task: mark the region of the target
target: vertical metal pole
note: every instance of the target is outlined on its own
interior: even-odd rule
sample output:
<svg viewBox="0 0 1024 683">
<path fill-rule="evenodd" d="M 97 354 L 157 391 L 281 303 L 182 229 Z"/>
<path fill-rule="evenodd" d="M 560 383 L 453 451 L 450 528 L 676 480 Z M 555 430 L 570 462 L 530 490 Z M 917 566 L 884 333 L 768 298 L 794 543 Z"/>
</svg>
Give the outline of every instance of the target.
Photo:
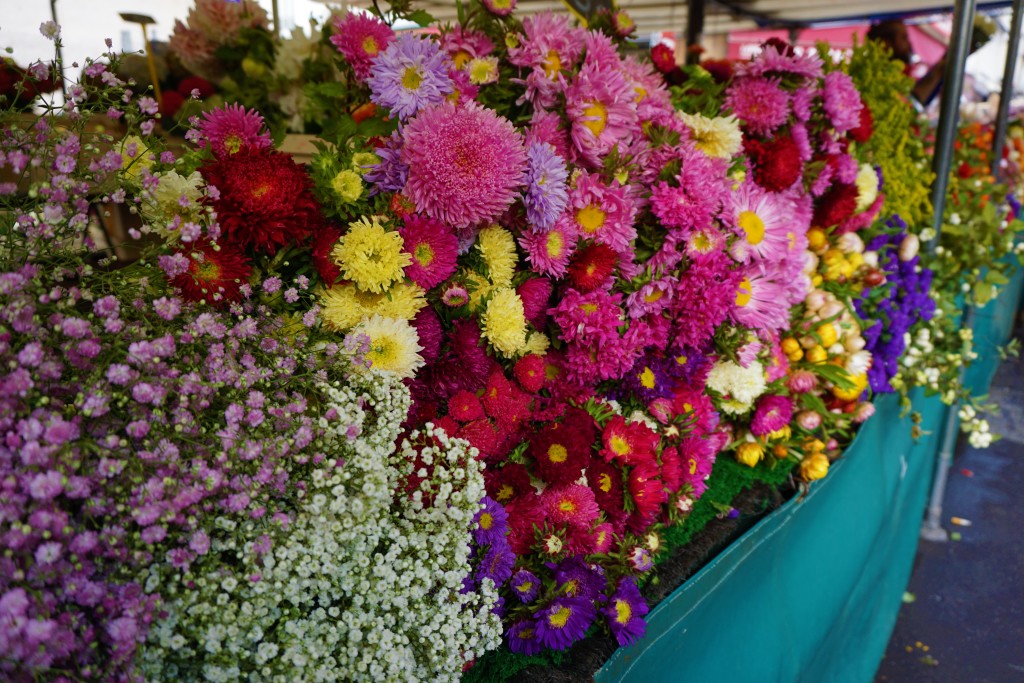
<svg viewBox="0 0 1024 683">
<path fill-rule="evenodd" d="M 941 99 L 940 115 L 936 138 L 933 168 L 936 175 L 932 190 L 933 218 L 934 237 L 928 245 L 929 251 L 933 253 L 940 237 L 953 152 L 953 146 L 957 127 L 965 64 L 970 45 L 976 5 L 976 0 L 957 0 L 953 15 L 952 38 L 947 54 Z"/>
<path fill-rule="evenodd" d="M 1014 0 L 1010 31 L 1008 37 L 1007 52 L 993 142 L 992 174 L 998 181 L 1001 176 L 1000 164 L 1008 125 L 1009 106 L 1012 98 L 1015 72 L 1019 49 L 1022 25 L 1024 0 Z"/>
<path fill-rule="evenodd" d="M 686 30 L 686 43 L 685 47 L 686 51 L 686 64 L 698 64 L 700 60 L 700 55 L 696 52 L 691 52 L 691 48 L 699 46 L 704 29 L 704 24 L 706 4 L 706 0 L 688 0 L 687 6 L 688 12 Z"/>
<path fill-rule="evenodd" d="M 60 86 L 65 102 L 67 98 L 67 86 L 64 78 L 63 65 L 63 57 L 61 45 L 59 41 L 55 41 L 56 45 L 56 54 L 59 68 L 56 75 L 60 80 Z M 51 15 L 53 22 L 59 26 L 59 22 L 57 16 L 56 4 L 57 0 L 50 0 Z"/>
</svg>

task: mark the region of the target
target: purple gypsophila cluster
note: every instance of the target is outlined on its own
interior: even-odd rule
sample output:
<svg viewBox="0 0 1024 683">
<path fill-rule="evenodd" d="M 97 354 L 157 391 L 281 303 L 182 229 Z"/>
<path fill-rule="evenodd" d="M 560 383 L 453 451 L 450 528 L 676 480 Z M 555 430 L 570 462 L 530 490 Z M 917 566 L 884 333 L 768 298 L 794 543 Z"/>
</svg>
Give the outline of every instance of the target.
<svg viewBox="0 0 1024 683">
<path fill-rule="evenodd" d="M 886 275 L 886 285 L 869 290 L 868 296 L 854 300 L 855 311 L 864 319 L 874 321 L 863 333 L 867 350 L 872 353 L 873 363 L 868 372 L 870 387 L 874 393 L 890 393 L 895 391 L 890 382 L 899 370 L 899 360 L 906 348 L 905 334 L 920 320 L 930 320 L 935 310 L 935 302 L 929 295 L 933 275 L 932 271 L 920 265 L 920 256 L 916 254 L 904 261 L 900 256 L 901 246 L 908 237 L 907 225 L 900 217 L 895 215 L 886 222 L 888 229 L 867 243 L 866 250 L 879 252 L 879 266 Z"/>
</svg>

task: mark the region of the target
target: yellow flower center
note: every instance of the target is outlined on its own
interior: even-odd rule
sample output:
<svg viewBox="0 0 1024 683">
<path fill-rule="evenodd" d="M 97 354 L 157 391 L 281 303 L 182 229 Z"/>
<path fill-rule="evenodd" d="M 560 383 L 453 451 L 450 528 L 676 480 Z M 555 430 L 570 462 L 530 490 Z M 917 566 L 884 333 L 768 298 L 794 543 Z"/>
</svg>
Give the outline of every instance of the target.
<svg viewBox="0 0 1024 683">
<path fill-rule="evenodd" d="M 221 276 L 222 270 L 219 264 L 211 260 L 207 260 L 198 264 L 194 272 L 196 279 L 203 282 L 210 282 L 218 280 Z"/>
<path fill-rule="evenodd" d="M 405 69 L 401 80 L 402 86 L 411 91 L 417 90 L 423 82 L 423 75 L 420 69 L 416 66 L 410 66 Z"/>
<path fill-rule="evenodd" d="M 681 355 L 675 358 L 676 362 L 679 365 L 685 365 L 688 361 L 687 357 L 685 355 Z"/>
<path fill-rule="evenodd" d="M 598 307 L 597 304 L 590 303 L 586 304 L 582 304 L 579 308 L 581 311 L 589 315 L 590 314 L 595 313 Z"/>
<path fill-rule="evenodd" d="M 741 282 L 738 288 L 735 301 L 736 305 L 742 307 L 747 305 L 750 301 L 752 297 L 752 287 L 749 278 L 745 277 Z"/>
<path fill-rule="evenodd" d="M 370 56 L 376 56 L 379 51 L 379 47 L 375 38 L 371 36 L 368 36 L 363 40 L 362 47 L 365 53 Z"/>
<path fill-rule="evenodd" d="M 433 249 L 428 243 L 421 243 L 416 245 L 413 254 L 413 256 L 417 263 L 424 267 L 429 267 L 435 259 L 435 254 Z"/>
<path fill-rule="evenodd" d="M 656 384 L 656 378 L 651 368 L 645 366 L 639 377 L 640 382 L 642 386 L 648 389 L 654 389 Z"/>
<path fill-rule="evenodd" d="M 229 154 L 236 154 L 240 149 L 243 142 L 242 138 L 236 134 L 230 134 L 224 138 L 224 146 Z"/>
<path fill-rule="evenodd" d="M 739 227 L 745 232 L 748 243 L 752 245 L 756 245 L 762 242 L 765 236 L 765 226 L 763 222 L 756 213 L 749 211 L 743 211 L 739 213 L 738 221 Z"/>
<path fill-rule="evenodd" d="M 595 137 L 599 137 L 607 125 L 607 110 L 605 106 L 599 102 L 594 101 L 584 109 L 584 115 L 591 120 L 583 121 L 583 125 L 591 131 Z"/>
<path fill-rule="evenodd" d="M 632 610 L 630 605 L 627 601 L 619 599 L 615 601 L 615 610 L 616 614 L 615 618 L 617 622 L 624 625 L 628 623 L 632 615 Z"/>
<path fill-rule="evenodd" d="M 715 244 L 708 234 L 702 231 L 694 234 L 691 241 L 691 247 L 699 253 L 709 253 Z"/>
<path fill-rule="evenodd" d="M 690 475 L 695 475 L 697 467 L 697 461 L 693 458 L 689 458 L 689 471 Z"/>
<path fill-rule="evenodd" d="M 664 296 L 664 292 L 659 289 L 654 289 L 644 296 L 644 301 L 648 303 L 653 303 L 658 301 Z"/>
<path fill-rule="evenodd" d="M 620 436 L 616 436 L 611 437 L 610 444 L 611 450 L 617 455 L 624 455 L 630 453 L 630 447 L 628 441 Z"/>
<path fill-rule="evenodd" d="M 496 497 L 499 502 L 503 502 L 511 499 L 514 494 L 514 490 L 511 486 L 507 484 L 503 484 L 496 494 Z"/>
<path fill-rule="evenodd" d="M 516 587 L 516 590 L 524 594 L 526 594 L 531 590 L 533 586 L 533 582 L 527 581 Z"/>
<path fill-rule="evenodd" d="M 580 585 L 578 579 L 570 579 L 563 587 L 562 589 L 565 594 L 571 597 L 574 597 L 579 594 L 580 590 Z"/>
<path fill-rule="evenodd" d="M 607 532 L 604 529 L 597 531 L 595 538 L 596 542 L 599 547 L 604 544 L 607 536 Z"/>
<path fill-rule="evenodd" d="M 372 362 L 373 366 L 385 369 L 392 368 L 398 358 L 399 352 L 398 346 L 393 338 L 386 336 L 382 336 L 372 341 L 371 346 L 365 357 Z"/>
<path fill-rule="evenodd" d="M 577 211 L 576 215 L 576 219 L 583 231 L 589 234 L 594 234 L 604 225 L 606 218 L 606 213 L 598 207 L 594 205 L 589 205 Z"/>
<path fill-rule="evenodd" d="M 554 80 L 556 76 L 562 68 L 560 57 L 556 50 L 551 49 L 548 53 L 543 63 L 545 73 L 549 79 Z"/>
<path fill-rule="evenodd" d="M 566 448 L 560 444 L 552 444 L 548 449 L 547 454 L 550 460 L 555 463 L 561 463 L 566 461 L 568 453 Z"/>
<path fill-rule="evenodd" d="M 485 530 L 491 529 L 493 525 L 493 517 L 490 513 L 484 512 L 481 516 L 479 522 L 480 527 Z"/>
<path fill-rule="evenodd" d="M 460 50 L 451 58 L 456 69 L 461 69 L 472 59 L 472 55 L 468 52 L 464 50 Z"/>
<path fill-rule="evenodd" d="M 571 513 L 575 512 L 577 508 L 576 504 L 572 501 L 567 499 L 563 499 L 558 505 L 559 510 L 566 513 Z"/>
<path fill-rule="evenodd" d="M 568 607 L 562 606 L 555 612 L 549 615 L 548 620 L 550 625 L 557 628 L 564 628 L 572 614 L 572 610 Z"/>
<path fill-rule="evenodd" d="M 612 480 L 610 475 L 606 473 L 600 474 L 598 485 L 602 492 L 607 493 L 611 492 L 612 486 Z"/>
<path fill-rule="evenodd" d="M 646 89 L 639 85 L 635 85 L 634 89 L 636 93 L 635 100 L 638 103 L 642 102 L 646 97 L 648 93 Z"/>
<path fill-rule="evenodd" d="M 560 232 L 552 230 L 552 231 L 548 233 L 545 245 L 546 251 L 549 257 L 554 258 L 560 258 L 564 252 L 565 243 L 562 235 Z"/>
</svg>

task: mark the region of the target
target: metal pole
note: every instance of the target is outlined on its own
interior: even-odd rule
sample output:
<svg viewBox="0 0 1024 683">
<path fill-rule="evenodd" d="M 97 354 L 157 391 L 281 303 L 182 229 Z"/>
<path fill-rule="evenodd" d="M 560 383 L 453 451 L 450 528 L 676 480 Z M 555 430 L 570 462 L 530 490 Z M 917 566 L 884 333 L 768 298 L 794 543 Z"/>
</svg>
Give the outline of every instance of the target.
<svg viewBox="0 0 1024 683">
<path fill-rule="evenodd" d="M 932 202 L 934 211 L 933 224 L 935 235 L 928 245 L 929 252 L 933 253 L 940 237 L 953 152 L 953 146 L 957 127 L 965 64 L 970 45 L 976 5 L 976 0 L 957 0 L 953 14 L 952 41 L 948 49 L 942 88 L 940 113 L 933 160 L 933 169 L 936 175 L 932 190 Z"/>
<path fill-rule="evenodd" d="M 60 86 L 65 102 L 67 98 L 67 88 L 64 77 L 62 46 L 59 39 L 55 42 L 58 67 L 56 75 L 60 80 Z M 56 4 L 57 0 L 50 0 L 51 15 L 53 22 L 59 26 L 59 22 L 57 16 Z"/>
<path fill-rule="evenodd" d="M 941 525 L 942 512 L 949 469 L 953 459 L 958 433 L 958 423 L 959 401 L 948 407 L 940 443 L 939 461 L 937 465 L 926 518 L 921 531 L 922 539 L 935 542 L 948 542 L 948 533 Z M 975 317 L 975 308 L 969 305 L 965 309 L 961 329 L 972 329 Z M 962 385 L 966 368 L 961 366 L 958 383 Z M 966 352 L 966 341 L 962 347 Z"/>
<path fill-rule="evenodd" d="M 706 0 L 688 0 L 687 6 L 688 12 L 686 30 L 685 34 L 686 38 L 686 64 L 698 64 L 700 60 L 700 55 L 696 52 L 691 52 L 691 48 L 699 46 L 704 29 L 704 24 L 706 5 Z"/>
<path fill-rule="evenodd" d="M 1018 57 L 1022 25 L 1024 0 L 1014 0 L 1010 32 L 1008 36 L 1007 52 L 995 128 L 993 143 L 992 175 L 999 179 L 1001 175 L 1000 163 L 1007 131 L 1010 102 L 1012 98 L 1016 64 Z"/>
</svg>

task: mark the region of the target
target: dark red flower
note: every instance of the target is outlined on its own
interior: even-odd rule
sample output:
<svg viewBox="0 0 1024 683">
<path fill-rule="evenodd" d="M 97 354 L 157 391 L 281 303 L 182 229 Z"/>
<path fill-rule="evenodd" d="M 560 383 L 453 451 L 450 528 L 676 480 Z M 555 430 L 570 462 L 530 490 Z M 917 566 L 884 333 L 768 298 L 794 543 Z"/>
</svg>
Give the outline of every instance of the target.
<svg viewBox="0 0 1024 683">
<path fill-rule="evenodd" d="M 251 264 L 240 250 L 231 245 L 221 244 L 217 250 L 209 240 L 201 239 L 183 252 L 189 263 L 189 271 L 175 277 L 170 283 L 179 290 L 185 300 L 196 302 L 203 301 L 214 306 L 222 307 L 241 298 L 241 286 L 247 283 L 252 269 Z"/>
<path fill-rule="evenodd" d="M 666 74 L 673 70 L 676 66 L 676 61 L 673 49 L 664 43 L 660 43 L 651 49 L 651 59 L 655 66 L 661 73 Z"/>
<path fill-rule="evenodd" d="M 683 464 L 677 448 L 673 447 L 665 447 L 661 454 L 661 477 L 667 490 L 672 493 L 676 492 L 682 484 L 683 478 Z"/>
<path fill-rule="evenodd" d="M 540 391 L 544 384 L 545 380 L 545 374 L 544 361 L 542 357 L 534 354 L 529 354 L 517 361 L 513 369 L 513 374 L 520 385 L 525 391 L 535 394 Z"/>
<path fill-rule="evenodd" d="M 162 93 L 159 112 L 163 118 L 168 119 L 173 118 L 186 99 L 176 91 L 172 90 Z"/>
<path fill-rule="evenodd" d="M 744 150 L 748 157 L 751 165 L 755 182 L 766 190 L 780 192 L 787 189 L 800 179 L 803 169 L 799 149 L 791 137 L 787 134 L 765 141 L 749 138 L 744 141 Z"/>
<path fill-rule="evenodd" d="M 186 98 L 191 97 L 192 90 L 199 90 L 199 99 L 204 100 L 213 95 L 216 91 L 214 86 L 207 80 L 201 77 L 193 75 L 185 78 L 178 84 L 177 92 Z"/>
<path fill-rule="evenodd" d="M 815 208 L 811 225 L 822 228 L 828 228 L 842 223 L 852 216 L 856 209 L 858 194 L 857 188 L 854 184 L 837 183 L 818 199 Z"/>
<path fill-rule="evenodd" d="M 552 290 L 552 283 L 546 278 L 539 277 L 526 280 L 516 289 L 523 302 L 524 313 L 527 320 L 537 329 L 543 329 L 547 318 L 547 311 Z"/>
<path fill-rule="evenodd" d="M 488 495 L 495 500 L 504 505 L 516 497 L 533 492 L 530 476 L 525 466 L 517 463 L 508 463 L 499 469 L 487 468 L 484 473 L 486 490 Z"/>
<path fill-rule="evenodd" d="M 721 83 L 726 83 L 732 78 L 733 72 L 732 60 L 720 59 L 706 59 L 701 62 L 701 66 L 712 75 L 716 82 Z"/>
<path fill-rule="evenodd" d="M 544 512 L 538 495 L 532 490 L 517 496 L 504 505 L 509 518 L 509 534 L 507 539 L 512 550 L 519 556 L 528 553 L 535 540 L 535 527 L 542 527 L 544 523 Z"/>
<path fill-rule="evenodd" d="M 568 270 L 568 278 L 575 288 L 584 293 L 594 290 L 603 284 L 612 274 L 618 264 L 618 254 L 610 247 L 602 243 L 594 243 L 577 251 L 573 254 Z"/>
<path fill-rule="evenodd" d="M 634 468 L 629 472 L 628 483 L 629 492 L 633 502 L 635 510 L 629 519 L 628 524 L 630 530 L 637 534 L 643 533 L 656 518 L 662 505 L 667 502 L 668 496 L 664 484 L 659 477 L 659 470 L 655 464 L 645 464 Z"/>
<path fill-rule="evenodd" d="M 237 245 L 240 249 L 273 254 L 280 247 L 292 241 L 300 241 L 308 235 L 311 228 L 319 226 L 322 222 L 320 211 L 311 191 L 312 183 L 304 169 L 288 155 L 269 149 L 260 149 L 226 156 L 210 163 L 200 169 L 207 184 L 217 188 L 217 198 L 211 201 L 217 213 L 224 241 Z"/>
<path fill-rule="evenodd" d="M 476 394 L 468 391 L 463 390 L 455 393 L 451 398 L 448 405 L 449 415 L 462 422 L 468 422 L 484 418 L 485 416 L 482 404 Z"/>
<path fill-rule="evenodd" d="M 590 448 L 593 441 L 586 441 L 586 435 L 576 421 L 569 419 L 564 422 L 548 424 L 532 436 L 528 451 L 534 462 L 535 473 L 548 484 L 568 484 L 579 479 L 583 469 L 589 461 Z"/>
<path fill-rule="evenodd" d="M 863 143 L 870 139 L 873 132 L 873 116 L 867 104 L 864 104 L 861 110 L 859 124 L 848 132 L 849 137 L 856 142 Z"/>
<path fill-rule="evenodd" d="M 488 420 L 477 420 L 462 426 L 457 433 L 458 437 L 466 440 L 480 452 L 480 457 L 485 460 L 493 460 L 500 455 L 499 435 Z"/>
<path fill-rule="evenodd" d="M 608 519 L 613 522 L 620 520 L 624 517 L 624 496 L 623 473 L 621 469 L 613 464 L 607 463 L 597 457 L 592 457 L 586 470 L 586 476 L 588 485 L 594 493 L 597 503 Z"/>
<path fill-rule="evenodd" d="M 315 234 L 312 244 L 311 256 L 314 265 L 323 283 L 328 286 L 332 285 L 340 278 L 341 272 L 331 255 L 334 246 L 343 234 L 341 229 L 332 225 L 323 227 Z"/>
<path fill-rule="evenodd" d="M 780 55 L 787 57 L 791 57 L 795 56 L 795 50 L 791 44 L 777 37 L 773 37 L 766 40 L 762 43 L 762 48 L 773 47 L 777 50 Z"/>
</svg>

